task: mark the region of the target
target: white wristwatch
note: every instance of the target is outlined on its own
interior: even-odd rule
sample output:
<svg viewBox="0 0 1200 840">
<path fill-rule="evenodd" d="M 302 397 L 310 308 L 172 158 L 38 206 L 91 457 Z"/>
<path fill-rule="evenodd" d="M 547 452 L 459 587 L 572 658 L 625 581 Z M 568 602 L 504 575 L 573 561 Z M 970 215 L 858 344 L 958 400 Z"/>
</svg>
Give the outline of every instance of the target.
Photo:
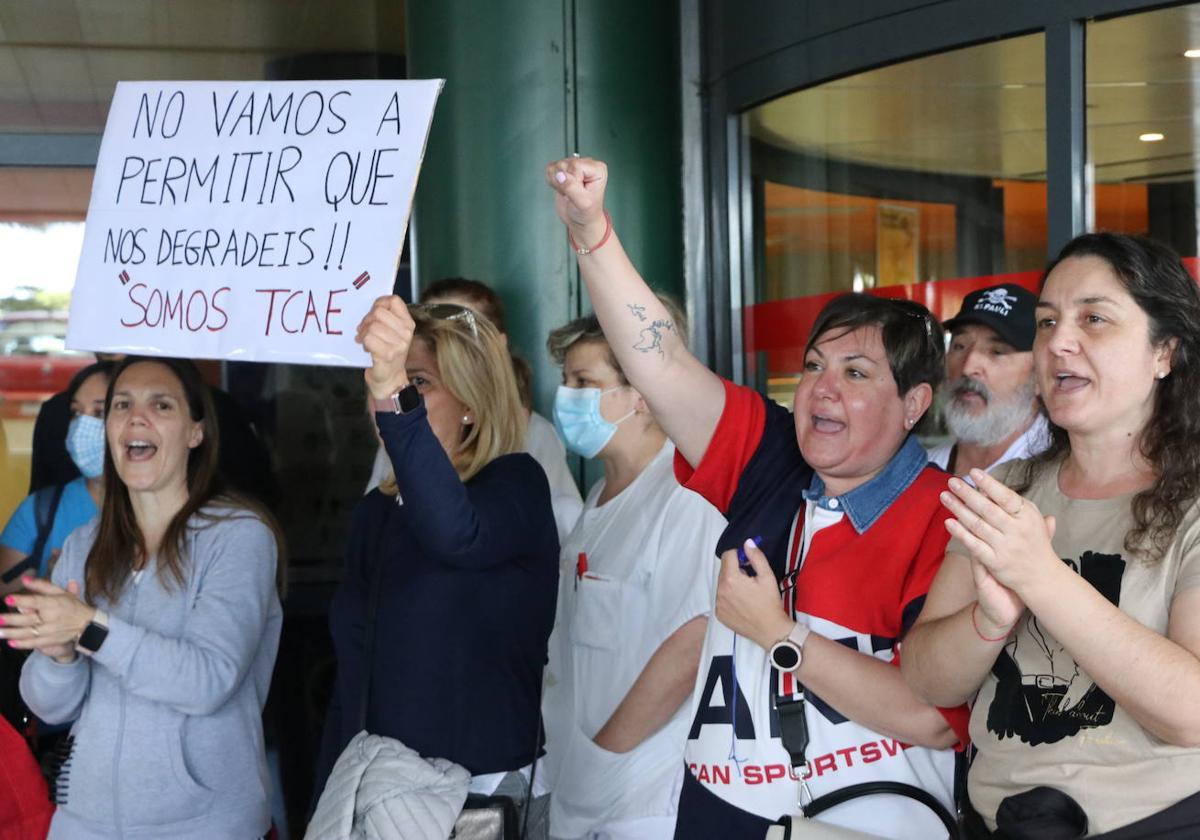
<svg viewBox="0 0 1200 840">
<path fill-rule="evenodd" d="M 800 666 L 803 659 L 803 646 L 811 631 L 810 627 L 804 622 L 798 621 L 788 635 L 770 647 L 769 656 L 772 666 L 779 671 L 789 673 L 795 672 Z"/>
</svg>

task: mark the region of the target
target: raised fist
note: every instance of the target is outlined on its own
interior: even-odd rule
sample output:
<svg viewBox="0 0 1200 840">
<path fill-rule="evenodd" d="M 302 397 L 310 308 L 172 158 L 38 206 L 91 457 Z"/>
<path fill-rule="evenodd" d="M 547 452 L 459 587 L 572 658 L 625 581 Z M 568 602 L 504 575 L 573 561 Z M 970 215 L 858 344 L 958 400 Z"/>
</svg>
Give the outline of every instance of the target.
<svg viewBox="0 0 1200 840">
<path fill-rule="evenodd" d="M 570 157 L 553 162 L 546 167 L 545 174 L 546 180 L 555 192 L 555 210 L 575 240 L 581 243 L 594 243 L 602 237 L 606 228 L 603 203 L 607 180 L 607 166 L 604 162 L 590 158 Z"/>
<path fill-rule="evenodd" d="M 407 356 L 414 335 L 415 323 L 404 302 L 398 295 L 379 297 L 357 328 L 356 340 L 372 357 L 372 366 L 365 371 L 364 377 L 373 398 L 383 399 L 397 391 L 407 383 L 406 366 Z"/>
</svg>

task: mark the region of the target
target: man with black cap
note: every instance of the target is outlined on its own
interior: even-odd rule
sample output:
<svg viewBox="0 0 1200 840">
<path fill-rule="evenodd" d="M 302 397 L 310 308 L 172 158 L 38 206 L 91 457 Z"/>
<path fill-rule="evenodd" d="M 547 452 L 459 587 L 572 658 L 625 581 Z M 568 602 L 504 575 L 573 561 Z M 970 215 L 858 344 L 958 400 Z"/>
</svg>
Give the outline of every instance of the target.
<svg viewBox="0 0 1200 840">
<path fill-rule="evenodd" d="M 953 440 L 929 450 L 930 461 L 954 474 L 965 475 L 972 467 L 988 471 L 1010 459 L 1027 458 L 1043 450 L 1049 443 L 1047 422 L 1039 407 L 1035 392 L 1032 348 L 1036 327 L 1034 311 L 1038 296 L 1019 286 L 1008 284 L 981 289 L 967 295 L 957 316 L 944 324 L 951 337 L 946 356 L 946 379 L 939 389 L 942 417 Z"/>
</svg>

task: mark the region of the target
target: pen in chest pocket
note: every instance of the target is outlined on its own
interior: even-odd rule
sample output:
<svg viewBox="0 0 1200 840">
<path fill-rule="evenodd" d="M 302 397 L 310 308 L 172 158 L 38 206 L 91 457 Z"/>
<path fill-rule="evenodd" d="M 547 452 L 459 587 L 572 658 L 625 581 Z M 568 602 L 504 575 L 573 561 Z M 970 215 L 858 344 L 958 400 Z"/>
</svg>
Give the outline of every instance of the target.
<svg viewBox="0 0 1200 840">
<path fill-rule="evenodd" d="M 579 552 L 577 556 L 575 583 L 575 588 L 578 589 L 579 580 L 585 578 L 593 580 L 597 580 L 601 579 L 597 575 L 589 573 L 588 560 L 586 552 Z"/>
</svg>

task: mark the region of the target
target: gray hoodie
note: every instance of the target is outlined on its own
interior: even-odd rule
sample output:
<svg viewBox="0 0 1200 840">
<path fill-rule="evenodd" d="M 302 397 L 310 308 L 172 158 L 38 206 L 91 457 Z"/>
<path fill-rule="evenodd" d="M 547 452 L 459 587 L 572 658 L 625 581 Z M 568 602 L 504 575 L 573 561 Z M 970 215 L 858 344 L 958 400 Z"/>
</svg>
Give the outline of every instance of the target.
<svg viewBox="0 0 1200 840">
<path fill-rule="evenodd" d="M 217 519 L 192 518 L 186 541 L 185 585 L 164 588 L 153 560 L 137 580 L 129 580 L 116 603 L 96 602 L 109 615 L 109 634 L 97 654 L 62 665 L 38 653 L 28 658 L 19 686 L 28 706 L 49 723 L 72 721 L 75 743 L 61 785 L 49 839 L 144 838 L 183 840 L 252 840 L 263 835 L 270 826 L 269 791 L 261 719 L 279 641 L 282 615 L 275 584 L 277 555 L 273 534 L 263 522 L 247 512 L 211 506 L 204 511 Z M 51 579 L 64 588 L 69 580 L 83 581 L 85 560 L 96 535 L 95 519 L 69 536 Z"/>
</svg>

